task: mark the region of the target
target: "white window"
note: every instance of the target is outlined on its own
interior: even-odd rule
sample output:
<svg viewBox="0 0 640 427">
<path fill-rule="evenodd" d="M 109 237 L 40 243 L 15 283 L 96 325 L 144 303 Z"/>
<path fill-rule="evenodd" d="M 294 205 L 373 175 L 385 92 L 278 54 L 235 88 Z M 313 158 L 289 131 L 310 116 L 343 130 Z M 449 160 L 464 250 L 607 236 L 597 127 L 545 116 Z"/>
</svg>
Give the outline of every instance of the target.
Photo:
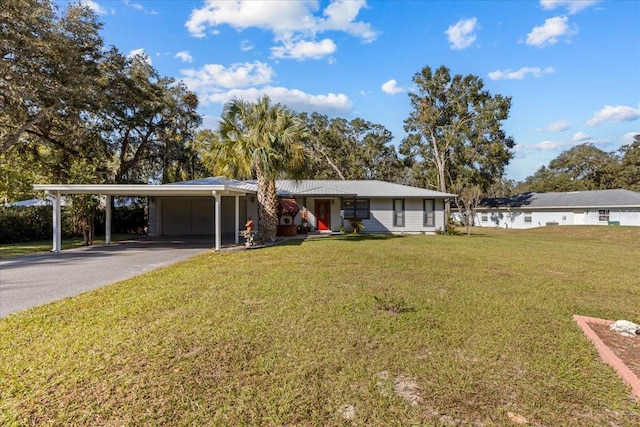
<svg viewBox="0 0 640 427">
<path fill-rule="evenodd" d="M 393 202 L 394 213 L 393 220 L 393 225 L 397 227 L 404 227 L 405 223 L 404 199 L 394 199 Z"/>
<path fill-rule="evenodd" d="M 610 214 L 609 210 L 599 210 L 598 213 L 598 217 L 599 217 L 598 221 L 606 222 L 609 221 Z"/>
<path fill-rule="evenodd" d="M 344 219 L 370 219 L 369 203 L 369 199 L 344 199 L 342 203 L 342 208 L 344 212 Z"/>
<path fill-rule="evenodd" d="M 424 213 L 423 226 L 428 227 L 435 227 L 435 200 L 431 199 L 424 199 Z"/>
<path fill-rule="evenodd" d="M 524 222 L 527 223 L 532 223 L 532 215 L 531 211 L 525 211 L 524 214 Z"/>
<path fill-rule="evenodd" d="M 488 222 L 488 213 L 484 212 L 482 213 L 481 214 L 481 222 Z"/>
</svg>

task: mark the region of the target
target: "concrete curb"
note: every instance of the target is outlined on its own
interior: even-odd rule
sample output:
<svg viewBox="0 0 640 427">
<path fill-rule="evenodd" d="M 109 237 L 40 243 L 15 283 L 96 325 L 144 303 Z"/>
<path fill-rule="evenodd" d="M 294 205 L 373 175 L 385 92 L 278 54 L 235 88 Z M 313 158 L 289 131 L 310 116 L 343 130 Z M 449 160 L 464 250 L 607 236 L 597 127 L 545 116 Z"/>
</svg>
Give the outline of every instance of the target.
<svg viewBox="0 0 640 427">
<path fill-rule="evenodd" d="M 573 318 L 582 329 L 588 339 L 593 342 L 601 358 L 614 369 L 619 376 L 631 387 L 632 393 L 636 398 L 640 398 L 640 380 L 615 354 L 612 350 L 608 348 L 592 329 L 589 324 L 600 324 L 608 326 L 615 322 L 608 320 L 577 315 L 574 315 Z"/>
</svg>

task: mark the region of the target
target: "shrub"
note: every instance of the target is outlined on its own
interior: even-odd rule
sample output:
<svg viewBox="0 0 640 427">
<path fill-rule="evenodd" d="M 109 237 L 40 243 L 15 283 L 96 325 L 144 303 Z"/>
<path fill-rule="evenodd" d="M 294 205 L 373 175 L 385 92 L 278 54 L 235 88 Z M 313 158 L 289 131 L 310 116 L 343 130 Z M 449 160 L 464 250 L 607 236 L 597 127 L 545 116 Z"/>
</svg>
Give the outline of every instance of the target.
<svg viewBox="0 0 640 427">
<path fill-rule="evenodd" d="M 48 206 L 42 206 L 40 207 L 6 207 L 0 208 L 0 243 L 10 243 L 37 240 L 43 240 L 51 237 L 52 227 L 52 207 Z"/>
<path fill-rule="evenodd" d="M 0 207 L 0 243 L 16 243 L 51 239 L 53 230 L 52 206 L 30 207 Z M 112 233 L 144 234 L 147 226 L 146 211 L 144 207 L 132 206 L 130 207 L 118 207 L 113 210 Z M 75 230 L 72 211 L 63 206 L 61 214 L 62 237 L 81 235 L 81 230 Z M 95 232 L 99 234 L 105 234 L 105 212 L 102 208 L 96 212 L 94 223 Z"/>
</svg>

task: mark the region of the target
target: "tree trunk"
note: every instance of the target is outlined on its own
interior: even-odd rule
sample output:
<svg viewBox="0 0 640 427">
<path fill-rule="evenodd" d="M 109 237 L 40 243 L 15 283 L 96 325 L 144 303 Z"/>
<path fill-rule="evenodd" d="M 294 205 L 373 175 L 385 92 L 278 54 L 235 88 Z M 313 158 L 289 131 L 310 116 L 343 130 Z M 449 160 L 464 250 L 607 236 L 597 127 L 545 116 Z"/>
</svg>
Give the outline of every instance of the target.
<svg viewBox="0 0 640 427">
<path fill-rule="evenodd" d="M 271 243 L 275 242 L 277 231 L 277 196 L 275 184 L 274 180 L 269 180 L 261 169 L 257 167 L 258 193 L 258 214 L 259 234 L 265 243 Z"/>
<path fill-rule="evenodd" d="M 330 158 L 326 153 L 326 152 L 318 147 L 316 147 L 316 150 L 321 154 L 322 154 L 325 159 L 329 165 L 338 175 L 341 180 L 345 180 L 344 174 L 341 171 L 337 166 Z"/>
<path fill-rule="evenodd" d="M 447 194 L 446 175 L 446 149 L 439 150 L 436 137 L 432 133 L 431 137 L 431 141 L 434 152 L 434 156 L 433 160 L 436 166 L 438 174 L 438 183 L 439 191 Z M 445 216 L 444 221 L 444 229 L 445 233 L 449 231 L 449 222 L 451 207 L 451 203 L 449 199 L 445 197 L 444 202 L 444 212 Z"/>
</svg>

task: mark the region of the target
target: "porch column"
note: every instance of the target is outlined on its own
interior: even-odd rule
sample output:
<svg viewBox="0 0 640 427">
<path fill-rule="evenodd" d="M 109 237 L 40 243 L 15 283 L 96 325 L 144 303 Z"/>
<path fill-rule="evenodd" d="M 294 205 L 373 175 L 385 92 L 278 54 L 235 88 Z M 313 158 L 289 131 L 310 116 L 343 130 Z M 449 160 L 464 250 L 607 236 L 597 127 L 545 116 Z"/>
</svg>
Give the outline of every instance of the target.
<svg viewBox="0 0 640 427">
<path fill-rule="evenodd" d="M 213 190 L 213 194 L 215 198 L 215 250 L 220 252 L 221 246 L 221 195 L 214 191 Z"/>
<path fill-rule="evenodd" d="M 235 244 L 238 245 L 239 243 L 239 229 L 240 225 L 239 214 L 240 206 L 239 199 L 239 195 L 236 194 L 235 197 Z"/>
<path fill-rule="evenodd" d="M 59 253 L 61 249 L 61 195 L 59 191 L 55 191 L 54 193 L 47 193 L 53 197 L 53 241 L 52 243 L 53 247 L 51 252 L 55 253 Z"/>
<path fill-rule="evenodd" d="M 105 227 L 105 241 L 106 245 L 111 245 L 112 223 L 112 211 L 111 206 L 112 196 L 108 195 L 106 197 L 106 204 Z"/>
</svg>

